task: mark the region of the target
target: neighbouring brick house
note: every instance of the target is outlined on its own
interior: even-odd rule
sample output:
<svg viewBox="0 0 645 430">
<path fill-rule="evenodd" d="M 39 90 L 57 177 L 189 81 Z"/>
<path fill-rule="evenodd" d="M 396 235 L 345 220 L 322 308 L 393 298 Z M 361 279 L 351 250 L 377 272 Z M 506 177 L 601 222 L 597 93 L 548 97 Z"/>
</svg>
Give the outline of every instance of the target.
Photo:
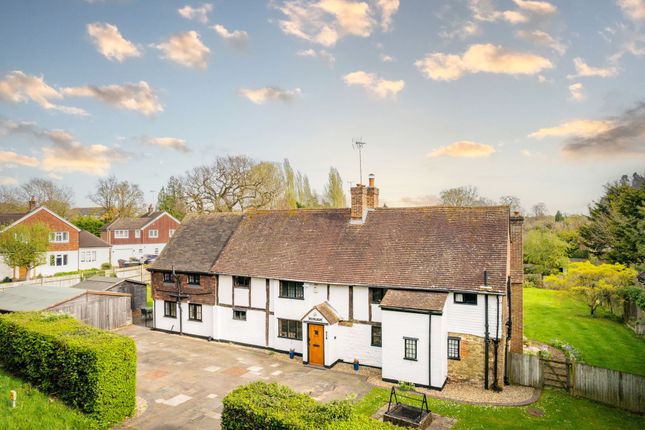
<svg viewBox="0 0 645 430">
<path fill-rule="evenodd" d="M 287 352 L 293 349 L 306 364 L 330 367 L 357 359 L 361 364 L 380 368 L 384 380 L 403 381 L 440 389 L 448 379 L 478 381 L 487 386 L 502 386 L 507 353 L 522 351 L 522 217 L 510 214 L 508 207 L 460 207 L 378 208 L 378 190 L 371 175 L 369 186 L 359 185 L 351 188 L 351 209 L 258 210 L 242 213 L 189 215 L 155 263 L 151 265 L 155 328 Z"/>
<path fill-rule="evenodd" d="M 67 220 L 59 216 L 44 206 L 38 206 L 33 198 L 29 203 L 29 211 L 21 213 L 10 213 L 0 214 L 0 228 L 2 232 L 7 231 L 15 226 L 39 223 L 45 224 L 50 231 L 50 241 L 44 264 L 38 266 L 32 270 L 29 277 L 42 276 L 50 276 L 58 273 L 76 271 L 81 269 L 100 268 L 101 264 L 109 262 L 109 245 L 87 232 L 80 229 Z M 6 278 L 24 279 L 27 275 L 24 268 L 13 268 L 6 265 L 0 256 L 0 278 Z"/>
<path fill-rule="evenodd" d="M 138 259 L 145 255 L 158 255 L 163 249 L 180 225 L 179 221 L 166 212 L 162 211 L 151 211 L 142 216 L 135 218 L 118 218 L 102 228 L 101 239 L 111 245 L 112 263 L 116 265 L 119 260 Z"/>
</svg>

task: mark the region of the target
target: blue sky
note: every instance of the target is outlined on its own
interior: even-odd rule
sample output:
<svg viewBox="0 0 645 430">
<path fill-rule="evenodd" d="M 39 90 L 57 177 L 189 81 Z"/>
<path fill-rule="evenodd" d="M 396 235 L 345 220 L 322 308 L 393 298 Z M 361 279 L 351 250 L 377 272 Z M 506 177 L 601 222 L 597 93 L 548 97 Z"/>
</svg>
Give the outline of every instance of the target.
<svg viewBox="0 0 645 430">
<path fill-rule="evenodd" d="M 149 199 L 169 178 L 223 154 L 246 154 L 260 160 L 290 160 L 321 192 L 330 166 L 337 167 L 347 184 L 358 181 L 357 155 L 351 144 L 353 137 L 365 139 L 364 172 L 375 172 L 383 201 L 394 207 L 432 203 L 443 188 L 475 184 L 483 195 L 494 199 L 507 194 L 519 195 L 525 208 L 544 201 L 551 211 L 583 212 L 590 201 L 600 196 L 603 184 L 624 174 L 644 169 L 645 142 L 645 0 L 547 2 L 543 1 L 328 0 L 218 1 L 209 2 L 112 0 L 4 1 L 0 21 L 0 183 L 11 185 L 44 175 L 73 187 L 78 205 L 88 205 L 87 196 L 100 176 L 112 174 L 139 184 Z"/>
</svg>

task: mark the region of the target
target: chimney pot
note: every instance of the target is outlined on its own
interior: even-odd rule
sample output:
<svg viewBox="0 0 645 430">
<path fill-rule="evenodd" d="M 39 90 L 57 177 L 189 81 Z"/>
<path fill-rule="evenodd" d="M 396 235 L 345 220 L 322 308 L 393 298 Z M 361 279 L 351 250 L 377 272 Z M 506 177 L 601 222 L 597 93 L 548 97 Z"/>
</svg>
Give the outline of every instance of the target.
<svg viewBox="0 0 645 430">
<path fill-rule="evenodd" d="M 35 196 L 32 195 L 31 198 L 28 203 L 29 211 L 31 211 L 35 209 L 37 205 L 37 202 Z"/>
<path fill-rule="evenodd" d="M 373 188 L 375 185 L 375 176 L 372 172 L 368 177 L 369 183 L 369 187 Z"/>
</svg>

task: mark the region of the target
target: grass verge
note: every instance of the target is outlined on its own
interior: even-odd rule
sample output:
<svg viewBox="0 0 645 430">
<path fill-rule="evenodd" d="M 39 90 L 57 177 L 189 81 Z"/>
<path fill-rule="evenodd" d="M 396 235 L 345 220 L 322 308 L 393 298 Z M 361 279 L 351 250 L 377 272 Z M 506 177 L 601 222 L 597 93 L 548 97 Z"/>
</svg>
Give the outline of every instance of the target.
<svg viewBox="0 0 645 430">
<path fill-rule="evenodd" d="M 428 398 L 430 410 L 440 415 L 457 419 L 454 430 L 473 429 L 541 429 L 578 430 L 611 429 L 637 430 L 645 428 L 645 417 L 636 415 L 591 401 L 572 397 L 562 392 L 547 389 L 543 391 L 541 398 L 534 404 L 521 407 L 473 405 Z M 357 413 L 370 416 L 389 401 L 389 391 L 382 388 L 374 388 L 357 403 Z M 528 413 L 529 408 L 543 412 L 543 416 L 535 416 Z"/>
<path fill-rule="evenodd" d="M 591 317 L 587 305 L 563 291 L 529 288 L 524 290 L 524 334 L 528 339 L 543 342 L 548 344 L 557 338 L 575 347 L 581 354 L 584 362 L 591 365 L 613 369 L 645 376 L 645 341 L 621 323 L 611 319 L 602 309 L 596 310 L 597 316 Z"/>
</svg>

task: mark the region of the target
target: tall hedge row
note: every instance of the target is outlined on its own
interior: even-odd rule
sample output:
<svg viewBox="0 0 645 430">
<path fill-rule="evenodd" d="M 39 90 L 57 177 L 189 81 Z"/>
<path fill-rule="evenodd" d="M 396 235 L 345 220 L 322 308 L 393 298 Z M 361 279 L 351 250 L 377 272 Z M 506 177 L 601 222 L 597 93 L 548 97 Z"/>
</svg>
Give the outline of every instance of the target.
<svg viewBox="0 0 645 430">
<path fill-rule="evenodd" d="M 277 430 L 333 430 L 337 429 L 368 430 L 391 430 L 397 428 L 391 424 L 378 421 L 355 413 L 353 404 L 346 400 L 327 403 L 320 403 L 305 394 L 299 394 L 287 387 L 274 383 L 256 382 L 236 388 L 223 399 L 222 430 L 258 430 L 262 429 Z"/>
<path fill-rule="evenodd" d="M 105 427 L 122 422 L 124 418 L 133 414 L 136 400 L 136 349 L 133 339 L 95 328 L 79 322 L 69 315 L 40 312 L 19 312 L 0 315 L 0 359 L 9 370 L 20 375 L 44 391 L 83 411 L 95 420 L 99 426 Z"/>
</svg>

